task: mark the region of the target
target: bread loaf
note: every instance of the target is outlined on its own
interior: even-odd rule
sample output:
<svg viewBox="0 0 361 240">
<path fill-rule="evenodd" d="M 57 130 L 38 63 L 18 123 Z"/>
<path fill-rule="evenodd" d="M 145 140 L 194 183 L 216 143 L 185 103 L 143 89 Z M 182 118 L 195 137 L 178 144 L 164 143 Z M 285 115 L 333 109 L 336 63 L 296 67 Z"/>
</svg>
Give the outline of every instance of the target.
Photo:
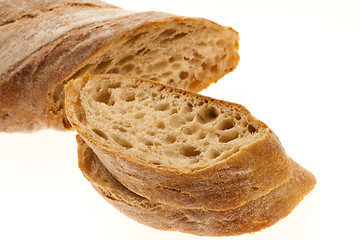
<svg viewBox="0 0 361 240">
<path fill-rule="evenodd" d="M 223 211 L 205 211 L 198 209 L 183 209 L 152 202 L 147 199 L 140 196 L 129 190 L 112 176 L 99 160 L 95 153 L 91 150 L 81 138 L 77 135 L 79 166 L 84 175 L 101 196 L 103 197 L 118 210 L 134 220 L 151 227 L 163 230 L 174 230 L 199 235 L 223 236 L 236 235 L 258 231 L 277 223 L 281 219 L 287 216 L 297 205 L 313 188 L 316 182 L 314 176 L 308 171 L 293 161 L 291 161 L 293 169 L 292 177 L 287 181 L 267 194 L 240 207 L 234 209 Z"/>
<path fill-rule="evenodd" d="M 89 75 L 69 82 L 66 87 L 66 111 L 70 122 L 88 144 L 97 154 L 102 162 L 115 178 L 132 191 L 152 201 L 178 207 L 222 210 L 237 207 L 261 196 L 288 180 L 292 173 L 292 168 L 284 150 L 275 134 L 263 123 L 252 116 L 243 106 L 236 104 L 210 98 L 155 82 L 128 76 L 111 75 Z"/>
<path fill-rule="evenodd" d="M 158 12 L 146 12 L 138 13 L 126 10 L 95 0 L 52 0 L 48 1 L 34 0 L 23 0 L 17 1 L 5 0 L 0 2 L 0 57 L 2 61 L 0 68 L 0 131 L 10 132 L 19 131 L 32 131 L 44 128 L 51 128 L 63 130 L 71 127 L 64 112 L 64 84 L 71 79 L 82 75 L 87 71 L 94 74 L 105 73 L 118 73 L 143 77 L 193 91 L 200 91 L 234 69 L 238 62 L 238 34 L 233 30 L 205 19 L 184 17 Z"/>
</svg>

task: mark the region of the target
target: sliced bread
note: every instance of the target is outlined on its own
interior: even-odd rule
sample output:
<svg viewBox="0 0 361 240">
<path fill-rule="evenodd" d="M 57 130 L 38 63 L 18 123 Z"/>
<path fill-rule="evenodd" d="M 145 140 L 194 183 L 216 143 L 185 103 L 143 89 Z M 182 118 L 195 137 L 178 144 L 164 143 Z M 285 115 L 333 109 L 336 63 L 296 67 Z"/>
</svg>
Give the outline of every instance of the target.
<svg viewBox="0 0 361 240">
<path fill-rule="evenodd" d="M 15 1 L 11 0 L 0 1 L 0 58 L 4 60 L 0 66 L 0 131 L 10 132 L 19 131 L 31 131 L 47 128 L 63 130 L 71 127 L 65 115 L 63 87 L 69 79 L 81 76 L 87 71 L 94 74 L 105 73 L 116 73 L 133 75 L 151 79 L 193 91 L 199 91 L 234 69 L 238 62 L 238 34 L 230 28 L 221 26 L 207 19 L 183 17 L 161 12 L 146 12 L 138 13 L 119 8 L 96 0 L 54 0 L 50 1 L 28 0 Z"/>
<path fill-rule="evenodd" d="M 261 196 L 288 180 L 292 174 L 292 167 L 284 150 L 275 134 L 263 123 L 255 118 L 241 105 L 210 98 L 155 82 L 128 76 L 110 74 L 108 75 L 89 75 L 69 82 L 66 87 L 66 110 L 69 121 L 89 145 L 97 154 L 104 165 L 115 178 L 130 190 L 152 201 L 178 207 L 223 210 L 237 207 Z"/>
<path fill-rule="evenodd" d="M 162 230 L 171 230 L 184 232 L 199 235 L 224 236 L 244 234 L 261 230 L 276 223 L 281 219 L 287 216 L 298 204 L 313 188 L 316 182 L 315 178 L 310 172 L 291 160 L 293 171 L 292 177 L 287 181 L 267 194 L 240 207 L 234 209 L 223 211 L 205 211 L 198 209 L 183 209 L 152 202 L 147 199 L 136 194 L 128 189 L 113 177 L 100 161 L 96 155 L 86 143 L 77 135 L 79 166 L 84 175 L 90 182 L 97 192 L 118 210 L 131 218 L 145 225 Z"/>
</svg>

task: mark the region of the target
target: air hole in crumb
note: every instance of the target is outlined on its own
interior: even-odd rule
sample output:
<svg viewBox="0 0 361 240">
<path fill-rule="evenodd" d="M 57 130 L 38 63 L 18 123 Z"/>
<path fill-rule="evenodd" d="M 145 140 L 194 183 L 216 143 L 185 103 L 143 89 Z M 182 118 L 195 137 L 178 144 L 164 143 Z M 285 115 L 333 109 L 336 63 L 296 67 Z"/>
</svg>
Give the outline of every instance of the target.
<svg viewBox="0 0 361 240">
<path fill-rule="evenodd" d="M 172 114 L 178 113 L 178 109 L 176 108 L 172 108 L 171 113 Z"/>
<path fill-rule="evenodd" d="M 200 132 L 197 137 L 197 139 L 199 139 L 200 140 L 205 138 L 206 137 L 206 133 L 204 132 Z"/>
<path fill-rule="evenodd" d="M 166 44 L 172 41 L 185 37 L 187 34 L 188 33 L 179 33 L 173 36 L 174 37 L 163 39 L 161 42 L 160 40 L 160 44 Z"/>
<path fill-rule="evenodd" d="M 172 39 L 172 40 L 176 40 L 184 37 L 188 34 L 186 33 L 178 33 L 180 34 L 176 34 Z"/>
<path fill-rule="evenodd" d="M 153 146 L 154 145 L 152 141 L 147 139 L 143 139 L 142 142 L 145 144 L 143 145 L 149 146 Z"/>
<path fill-rule="evenodd" d="M 151 136 L 155 136 L 155 132 L 151 131 L 149 131 L 148 130 L 147 135 Z"/>
<path fill-rule="evenodd" d="M 160 62 L 159 62 L 153 65 L 151 68 L 153 71 L 158 71 L 168 66 L 168 63 L 166 61 L 162 61 Z"/>
<path fill-rule="evenodd" d="M 165 129 L 165 124 L 161 121 L 157 123 L 156 127 L 159 129 Z"/>
<path fill-rule="evenodd" d="M 185 145 L 180 148 L 180 154 L 187 157 L 192 157 L 197 156 L 202 152 L 198 150 L 196 150 L 198 149 L 194 147 L 189 145 Z"/>
<path fill-rule="evenodd" d="M 129 61 L 132 61 L 134 58 L 134 56 L 127 56 L 125 57 L 118 61 L 120 62 L 116 63 L 116 65 L 120 66 L 124 64 Z"/>
<path fill-rule="evenodd" d="M 188 113 L 185 117 L 186 120 L 190 122 L 194 119 L 195 115 L 196 114 L 191 113 L 189 115 Z"/>
<path fill-rule="evenodd" d="M 173 135 L 167 135 L 167 137 L 165 139 L 166 142 L 169 143 L 174 143 L 176 141 L 176 137 Z"/>
<path fill-rule="evenodd" d="M 218 111 L 215 107 L 211 106 L 207 106 L 209 107 L 202 107 L 200 111 L 197 114 L 197 118 L 199 122 L 203 124 L 215 120 L 218 116 Z"/>
<path fill-rule="evenodd" d="M 223 143 L 229 142 L 236 139 L 237 137 L 238 139 L 239 132 L 236 130 L 231 130 L 223 132 L 222 133 L 219 138 L 220 143 L 221 142 L 225 142 Z"/>
<path fill-rule="evenodd" d="M 213 73 L 217 73 L 218 71 L 218 66 L 217 65 L 213 65 L 210 70 L 212 74 Z"/>
<path fill-rule="evenodd" d="M 183 132 L 187 135 L 191 135 L 195 133 L 196 131 L 197 130 L 190 127 L 187 127 L 183 129 Z"/>
<path fill-rule="evenodd" d="M 189 113 L 193 111 L 193 106 L 192 105 L 188 105 L 188 104 L 182 108 L 181 113 L 184 114 Z"/>
<path fill-rule="evenodd" d="M 165 86 L 164 85 L 160 85 L 157 90 L 160 92 L 164 90 L 165 88 Z M 162 98 L 164 98 L 161 93 L 160 96 Z"/>
<path fill-rule="evenodd" d="M 195 58 L 199 59 L 203 59 L 204 57 L 200 54 L 194 50 L 194 53 L 193 54 Z"/>
<path fill-rule="evenodd" d="M 146 48 L 145 47 L 141 49 L 136 52 L 135 55 L 140 55 Z"/>
<path fill-rule="evenodd" d="M 218 157 L 219 155 L 220 157 L 220 152 L 216 150 L 212 149 L 212 151 L 211 149 L 208 155 L 209 158 L 213 159 Z"/>
<path fill-rule="evenodd" d="M 93 129 L 93 132 L 102 138 L 106 140 L 108 140 L 108 137 L 102 130 L 98 129 Z"/>
<path fill-rule="evenodd" d="M 170 108 L 169 103 L 165 102 L 161 103 L 159 103 L 155 106 L 155 110 L 161 111 L 165 111 L 169 109 Z"/>
<path fill-rule="evenodd" d="M 113 140 L 119 145 L 126 148 L 131 148 L 133 147 L 131 143 L 125 139 L 122 138 L 118 136 L 112 136 Z"/>
<path fill-rule="evenodd" d="M 258 191 L 259 189 L 259 187 L 252 186 L 254 187 L 250 188 L 254 191 Z"/>
<path fill-rule="evenodd" d="M 108 89 L 116 89 L 121 87 L 122 86 L 121 82 L 114 82 L 116 83 L 112 83 L 108 85 L 107 86 Z"/>
<path fill-rule="evenodd" d="M 102 93 L 101 91 L 95 100 L 98 102 L 108 104 L 110 99 L 110 92 L 109 94 L 108 89 L 105 89 L 107 90 L 103 90 Z"/>
<path fill-rule="evenodd" d="M 138 112 L 134 114 L 134 118 L 136 119 L 140 119 L 144 117 L 145 115 L 146 114 L 142 112 Z"/>
<path fill-rule="evenodd" d="M 153 91 L 152 90 L 151 95 L 152 97 L 156 97 L 158 95 L 157 92 Z"/>
<path fill-rule="evenodd" d="M 216 43 L 217 46 L 219 47 L 223 47 L 224 45 L 224 41 L 222 40 L 218 40 Z"/>
<path fill-rule="evenodd" d="M 247 121 L 243 121 L 242 124 L 242 125 L 245 129 L 248 125 L 248 122 Z"/>
<path fill-rule="evenodd" d="M 163 77 L 168 77 L 172 75 L 173 73 L 169 71 L 162 74 Z"/>
<path fill-rule="evenodd" d="M 135 100 L 135 93 L 131 92 L 129 92 L 124 96 L 124 100 L 127 102 L 130 102 Z"/>
<path fill-rule="evenodd" d="M 166 37 L 171 35 L 175 33 L 177 31 L 174 29 L 168 29 L 164 31 L 158 36 L 162 37 Z"/>
<path fill-rule="evenodd" d="M 170 57 L 168 60 L 168 62 L 172 63 L 173 61 L 174 63 L 175 59 L 174 57 Z"/>
<path fill-rule="evenodd" d="M 143 55 L 147 55 L 150 51 L 151 53 L 151 49 L 146 49 L 143 53 Z"/>
<path fill-rule="evenodd" d="M 235 119 L 238 120 L 242 119 L 241 118 L 241 115 L 238 113 L 235 114 Z"/>
<path fill-rule="evenodd" d="M 206 70 L 208 67 L 207 63 L 202 63 L 201 67 L 202 67 L 203 70 Z"/>
<path fill-rule="evenodd" d="M 82 109 L 79 109 L 79 110 L 75 112 L 76 116 L 80 122 L 84 123 L 85 124 L 87 123 L 87 119 L 84 109 L 80 108 Z"/>
<path fill-rule="evenodd" d="M 119 73 L 119 69 L 117 68 L 111 68 L 111 69 L 107 71 L 107 73 L 111 73 L 115 74 Z"/>
<path fill-rule="evenodd" d="M 179 75 L 180 79 L 184 80 L 185 79 L 189 76 L 189 73 L 184 71 L 182 71 L 182 73 L 181 71 Z"/>
<path fill-rule="evenodd" d="M 218 129 L 222 130 L 226 130 L 230 129 L 234 127 L 234 121 L 231 119 L 225 119 L 221 121 L 218 125 Z"/>
<path fill-rule="evenodd" d="M 94 73 L 97 74 L 101 73 L 109 66 L 112 61 L 111 59 L 107 59 L 109 60 L 104 60 L 100 63 L 98 64 L 94 70 Z"/>
<path fill-rule="evenodd" d="M 157 161 L 154 161 L 150 163 L 152 163 L 152 164 L 157 166 L 161 165 L 161 162 Z"/>
<path fill-rule="evenodd" d="M 130 45 L 134 45 L 134 43 L 143 35 L 147 33 L 145 32 L 141 33 L 140 33 L 136 35 L 133 37 L 132 37 L 123 44 L 125 45 L 129 44 Z"/>
<path fill-rule="evenodd" d="M 131 63 L 127 64 L 122 67 L 122 72 L 131 72 L 135 67 L 135 65 Z"/>
<path fill-rule="evenodd" d="M 256 132 L 257 130 L 256 129 L 253 125 L 249 124 L 248 127 L 248 131 L 252 134 Z"/>
<path fill-rule="evenodd" d="M 127 132 L 127 131 L 124 127 L 117 125 L 116 125 L 112 127 L 114 130 L 119 130 L 121 132 Z"/>
</svg>

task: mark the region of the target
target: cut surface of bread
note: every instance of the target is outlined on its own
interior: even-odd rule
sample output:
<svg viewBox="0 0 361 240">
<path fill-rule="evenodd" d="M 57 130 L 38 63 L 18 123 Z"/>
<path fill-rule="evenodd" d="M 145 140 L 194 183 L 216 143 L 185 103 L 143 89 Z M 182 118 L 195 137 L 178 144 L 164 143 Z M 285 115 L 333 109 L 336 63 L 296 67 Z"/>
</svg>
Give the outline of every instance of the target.
<svg viewBox="0 0 361 240">
<path fill-rule="evenodd" d="M 227 73 L 235 69 L 239 59 L 238 52 L 238 34 L 230 28 L 221 26 L 207 19 L 182 17 L 160 12 L 146 12 L 138 13 L 119 8 L 99 1 L 89 0 L 68 1 L 54 0 L 48 2 L 27 0 L 17 1 L 6 0 L 0 3 L 3 8 L 0 13 L 4 20 L 0 25 L 0 58 L 6 59 L 0 67 L 0 131 L 12 132 L 17 131 L 30 131 L 45 128 L 52 128 L 63 130 L 70 127 L 64 111 L 64 95 L 63 88 L 67 81 L 89 72 L 94 74 L 105 73 L 115 73 L 132 75 L 151 79 L 193 91 L 200 91 L 215 82 Z"/>
<path fill-rule="evenodd" d="M 261 230 L 274 224 L 288 215 L 309 192 L 313 189 L 316 182 L 315 178 L 310 172 L 291 160 L 293 171 L 292 177 L 287 181 L 267 194 L 240 207 L 234 209 L 223 211 L 204 211 L 200 209 L 184 209 L 172 207 L 163 204 L 151 202 L 147 199 L 136 194 L 128 189 L 113 177 L 100 161 L 97 156 L 85 142 L 77 135 L 79 166 L 84 175 L 91 183 L 98 193 L 117 209 L 129 217 L 145 225 L 162 230 L 171 230 L 184 232 L 199 235 L 224 236 L 244 234 Z"/>
<path fill-rule="evenodd" d="M 70 82 L 66 87 L 66 109 L 69 120 L 73 126 L 98 155 L 103 163 L 115 178 L 131 190 L 153 201 L 185 208 L 227 209 L 236 207 L 265 194 L 289 179 L 292 173 L 292 168 L 285 152 L 275 134 L 263 123 L 252 116 L 243 106 L 210 98 L 155 82 L 128 76 L 111 75 L 89 75 Z"/>
</svg>

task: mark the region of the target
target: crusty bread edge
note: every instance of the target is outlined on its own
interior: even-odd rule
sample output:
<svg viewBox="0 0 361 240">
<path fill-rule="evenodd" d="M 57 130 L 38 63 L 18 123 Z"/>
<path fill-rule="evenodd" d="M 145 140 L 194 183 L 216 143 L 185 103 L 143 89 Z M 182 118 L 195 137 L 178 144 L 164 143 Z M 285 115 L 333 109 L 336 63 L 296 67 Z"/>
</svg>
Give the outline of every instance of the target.
<svg viewBox="0 0 361 240">
<path fill-rule="evenodd" d="M 108 178 L 107 183 L 99 182 L 91 173 L 87 162 L 92 161 L 99 161 L 98 157 L 86 144 L 82 138 L 77 135 L 79 166 L 85 177 L 89 180 L 96 191 L 106 200 L 118 210 L 124 214 L 140 223 L 162 230 L 168 230 L 179 231 L 204 236 L 226 236 L 237 235 L 259 231 L 273 225 L 283 218 L 290 214 L 291 212 L 314 187 L 316 183 L 315 177 L 308 171 L 290 159 L 293 169 L 294 167 L 293 176 L 286 182 L 266 195 L 255 200 L 251 201 L 240 207 L 234 209 L 223 211 L 205 211 L 198 209 L 186 209 L 176 208 L 161 204 L 152 202 L 139 196 L 140 202 L 128 202 L 118 191 L 117 187 L 120 183 L 115 180 L 108 171 L 108 175 L 103 177 Z"/>
<path fill-rule="evenodd" d="M 224 210 L 240 206 L 269 192 L 289 179 L 292 174 L 292 167 L 287 155 L 275 134 L 263 123 L 259 121 L 258 123 L 268 129 L 263 138 L 243 148 L 239 153 L 232 156 L 228 159 L 212 167 L 192 172 L 182 172 L 170 169 L 153 168 L 139 163 L 127 156 L 122 155 L 115 149 L 107 149 L 90 135 L 87 128 L 82 127 L 77 118 L 73 116 L 72 110 L 73 104 L 79 103 L 80 90 L 91 77 L 122 77 L 110 74 L 99 76 L 88 75 L 70 82 L 66 86 L 66 108 L 68 112 L 68 117 L 73 126 L 87 143 L 96 153 L 102 162 L 111 173 L 130 190 L 153 201 L 184 208 L 199 208 L 217 210 Z M 127 76 L 121 76 L 139 81 L 143 81 L 160 86 L 181 94 L 188 94 L 209 101 L 220 101 L 220 104 L 226 104 L 238 107 L 250 114 L 242 105 L 214 99 L 181 89 L 172 87 L 153 81 Z M 227 199 L 227 201 L 219 201 L 219 199 Z"/>
<path fill-rule="evenodd" d="M 211 24 L 218 27 L 222 27 L 227 29 L 233 32 L 237 37 L 237 41 L 239 40 L 239 36 L 238 32 L 231 27 L 221 25 L 211 20 L 205 18 L 195 17 L 191 17 L 179 16 L 168 13 L 162 12 L 151 11 L 147 12 L 135 12 L 134 15 L 136 16 L 144 14 L 154 14 L 155 18 L 154 20 L 150 18 L 149 20 L 134 28 L 128 31 L 119 31 L 119 34 L 113 39 L 106 44 L 99 48 L 95 51 L 90 54 L 86 59 L 83 59 L 82 63 L 75 68 L 65 77 L 61 79 L 57 79 L 55 84 L 48 90 L 47 108 L 51 110 L 52 102 L 50 97 L 53 93 L 57 86 L 68 82 L 73 75 L 99 54 L 100 54 L 102 50 L 107 48 L 112 45 L 116 42 L 123 38 L 127 38 L 129 36 L 142 29 L 146 29 L 153 25 L 159 25 L 164 23 L 175 22 L 189 21 L 193 22 L 202 21 L 206 21 Z M 233 67 L 228 69 L 221 74 L 218 74 L 218 77 L 210 78 L 197 88 L 192 91 L 199 92 L 212 84 L 216 83 L 227 74 L 235 70 L 238 64 L 240 57 L 238 53 L 234 63 L 235 63 Z M 48 122 L 56 121 L 61 123 L 61 127 L 57 126 L 56 128 L 60 130 L 72 130 L 72 126 L 68 124 L 66 119 L 61 119 L 61 116 L 55 114 L 51 112 L 48 112 L 49 118 L 53 118 Z M 236 42 L 236 47 L 235 51 L 238 52 L 239 46 L 238 42 Z M 129 15 L 122 18 L 125 19 L 129 18 Z"/>
</svg>

